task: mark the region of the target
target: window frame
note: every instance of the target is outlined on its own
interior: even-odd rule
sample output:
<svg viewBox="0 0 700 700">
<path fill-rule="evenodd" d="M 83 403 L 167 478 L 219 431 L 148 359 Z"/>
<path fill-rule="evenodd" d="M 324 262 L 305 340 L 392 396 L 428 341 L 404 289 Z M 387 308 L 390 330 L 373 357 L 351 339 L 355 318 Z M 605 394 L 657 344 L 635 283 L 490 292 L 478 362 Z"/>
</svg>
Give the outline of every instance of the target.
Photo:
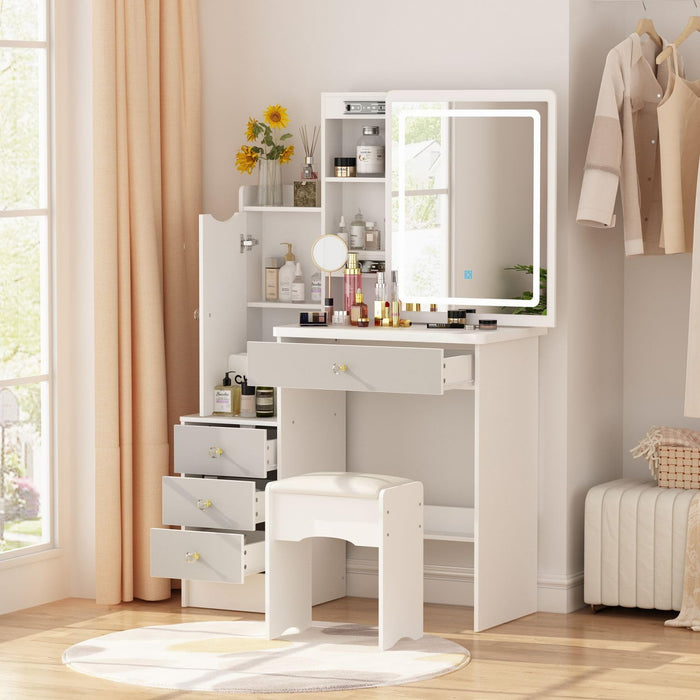
<svg viewBox="0 0 700 700">
<path fill-rule="evenodd" d="M 41 152 L 40 191 L 44 206 L 34 209 L 0 210 L 0 219 L 36 218 L 42 220 L 45 233 L 45 243 L 40 252 L 41 281 L 40 302 L 43 306 L 41 317 L 41 374 L 0 380 L 0 389 L 32 384 L 46 383 L 42 389 L 42 440 L 45 446 L 47 475 L 46 486 L 48 492 L 40 494 L 48 505 L 45 521 L 41 525 L 48 527 L 49 533 L 45 541 L 0 553 L 0 569 L 10 561 L 43 553 L 57 548 L 58 519 L 56 459 L 56 394 L 55 387 L 56 343 L 55 233 L 56 229 L 55 186 L 55 151 L 54 73 L 55 69 L 53 11 L 53 0 L 38 0 L 39 11 L 44 10 L 45 31 L 43 40 L 0 39 L 0 48 L 43 49 L 44 107 L 40 116 L 40 136 Z"/>
</svg>

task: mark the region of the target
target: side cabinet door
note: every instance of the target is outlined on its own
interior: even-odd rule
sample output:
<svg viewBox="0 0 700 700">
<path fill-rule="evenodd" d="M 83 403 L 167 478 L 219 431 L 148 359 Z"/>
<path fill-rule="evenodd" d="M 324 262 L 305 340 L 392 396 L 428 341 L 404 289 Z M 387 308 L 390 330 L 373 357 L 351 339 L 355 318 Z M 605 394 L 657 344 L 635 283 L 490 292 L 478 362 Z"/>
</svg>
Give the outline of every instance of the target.
<svg viewBox="0 0 700 700">
<path fill-rule="evenodd" d="M 236 213 L 227 221 L 219 221 L 210 215 L 199 215 L 199 335 L 200 371 L 199 383 L 200 391 L 199 409 L 201 415 L 211 415 L 213 408 L 213 387 L 221 383 L 228 366 L 228 356 L 233 353 L 245 352 L 247 332 L 247 267 L 252 253 L 241 253 L 241 236 L 245 229 L 245 214 Z"/>
</svg>

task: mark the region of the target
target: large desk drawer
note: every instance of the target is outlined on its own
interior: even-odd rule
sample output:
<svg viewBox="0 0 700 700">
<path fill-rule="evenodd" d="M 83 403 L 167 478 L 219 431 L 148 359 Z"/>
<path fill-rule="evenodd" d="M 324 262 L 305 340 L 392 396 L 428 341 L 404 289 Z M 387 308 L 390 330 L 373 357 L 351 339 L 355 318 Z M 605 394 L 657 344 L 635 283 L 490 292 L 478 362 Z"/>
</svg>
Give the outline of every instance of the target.
<svg viewBox="0 0 700 700">
<path fill-rule="evenodd" d="M 175 425 L 174 430 L 174 471 L 178 473 L 257 478 L 265 478 L 267 472 L 276 469 L 276 439 L 268 439 L 268 431 L 264 429 L 218 426 L 186 425 Z"/>
<path fill-rule="evenodd" d="M 164 524 L 231 530 L 255 530 L 256 524 L 264 521 L 264 491 L 256 491 L 254 481 L 232 481 L 221 479 L 216 479 L 181 477 L 163 477 L 162 519 Z"/>
<path fill-rule="evenodd" d="M 245 576 L 264 571 L 264 533 L 254 532 L 248 534 L 151 528 L 151 575 L 155 577 L 174 578 L 225 582 L 232 583 L 243 583 Z"/>
<path fill-rule="evenodd" d="M 441 395 L 447 389 L 465 384 L 473 380 L 473 359 L 470 353 L 446 358 L 443 348 L 423 348 L 341 344 L 248 342 L 248 373 L 250 382 L 288 388 Z"/>
</svg>

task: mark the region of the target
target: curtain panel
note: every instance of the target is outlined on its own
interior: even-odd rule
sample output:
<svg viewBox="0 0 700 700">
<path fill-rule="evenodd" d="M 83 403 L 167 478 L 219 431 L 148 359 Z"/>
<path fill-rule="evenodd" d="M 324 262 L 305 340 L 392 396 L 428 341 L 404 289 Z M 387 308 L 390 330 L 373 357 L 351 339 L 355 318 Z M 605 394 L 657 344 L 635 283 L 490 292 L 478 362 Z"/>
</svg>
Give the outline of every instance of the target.
<svg viewBox="0 0 700 700">
<path fill-rule="evenodd" d="M 169 473 L 172 426 L 182 414 L 196 411 L 198 400 L 198 328 L 193 315 L 198 303 L 198 215 L 201 209 L 200 71 L 197 0 L 93 0 L 94 219 L 96 422 L 96 583 L 98 603 L 111 604 L 134 599 L 157 600 L 170 596 L 170 580 L 150 578 L 150 528 L 161 526 L 161 481 Z"/>
</svg>

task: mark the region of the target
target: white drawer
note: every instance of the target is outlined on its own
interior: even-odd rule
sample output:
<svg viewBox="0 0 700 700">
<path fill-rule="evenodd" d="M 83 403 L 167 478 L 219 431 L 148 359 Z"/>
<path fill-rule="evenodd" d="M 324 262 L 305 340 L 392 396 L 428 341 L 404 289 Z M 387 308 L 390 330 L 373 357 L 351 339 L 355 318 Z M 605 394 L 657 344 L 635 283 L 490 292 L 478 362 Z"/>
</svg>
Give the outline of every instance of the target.
<svg viewBox="0 0 700 700">
<path fill-rule="evenodd" d="M 254 482 L 248 482 L 211 478 L 163 477 L 162 516 L 164 524 L 232 530 L 255 530 L 256 524 L 264 521 L 264 491 L 256 491 Z"/>
<path fill-rule="evenodd" d="M 248 342 L 248 369 L 250 382 L 288 388 L 441 395 L 447 389 L 468 383 L 473 379 L 473 358 L 470 353 L 446 358 L 443 348 L 426 348 L 306 343 L 280 343 Z"/>
<path fill-rule="evenodd" d="M 203 531 L 175 530 L 151 528 L 151 575 L 155 577 L 174 578 L 225 582 L 232 583 L 243 583 L 245 576 L 264 571 L 264 533 L 258 532 L 244 534 Z"/>
<path fill-rule="evenodd" d="M 264 478 L 268 472 L 276 468 L 277 439 L 268 439 L 268 430 L 241 427 L 190 425 L 175 425 L 174 430 L 174 472 L 180 473 L 257 478 Z"/>
</svg>

